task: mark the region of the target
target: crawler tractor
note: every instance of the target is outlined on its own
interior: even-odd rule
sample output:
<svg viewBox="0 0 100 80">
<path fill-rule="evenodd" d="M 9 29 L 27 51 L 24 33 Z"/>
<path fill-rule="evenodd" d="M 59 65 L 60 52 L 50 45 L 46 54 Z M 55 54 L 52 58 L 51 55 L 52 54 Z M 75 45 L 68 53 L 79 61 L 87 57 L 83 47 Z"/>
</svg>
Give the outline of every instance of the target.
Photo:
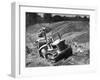
<svg viewBox="0 0 100 80">
<path fill-rule="evenodd" d="M 44 27 L 43 26 L 38 35 L 39 39 L 37 41 L 38 45 L 38 49 L 40 57 L 45 58 L 47 60 L 51 62 L 55 62 L 54 63 L 59 61 L 63 59 L 67 59 L 68 57 L 72 56 L 72 49 L 70 45 L 69 44 L 65 44 L 65 40 L 61 39 L 61 37 L 59 33 L 57 32 L 59 38 L 55 40 L 54 40 L 52 36 L 53 34 L 49 37 L 47 37 L 46 28 Z"/>
</svg>

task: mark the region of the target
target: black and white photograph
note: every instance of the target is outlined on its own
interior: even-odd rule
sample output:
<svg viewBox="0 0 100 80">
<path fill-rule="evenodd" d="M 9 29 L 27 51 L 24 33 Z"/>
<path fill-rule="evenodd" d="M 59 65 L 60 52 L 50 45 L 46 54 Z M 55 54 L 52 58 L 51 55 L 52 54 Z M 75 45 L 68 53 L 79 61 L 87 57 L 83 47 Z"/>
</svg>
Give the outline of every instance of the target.
<svg viewBox="0 0 100 80">
<path fill-rule="evenodd" d="M 90 15 L 82 14 L 72 14 L 62 13 L 64 14 L 56 13 L 51 13 L 33 12 L 26 12 L 25 15 L 25 67 L 36 67 L 53 66 L 62 66 L 85 65 L 89 65 L 90 63 L 90 49 L 89 45 L 90 39 Z"/>
</svg>

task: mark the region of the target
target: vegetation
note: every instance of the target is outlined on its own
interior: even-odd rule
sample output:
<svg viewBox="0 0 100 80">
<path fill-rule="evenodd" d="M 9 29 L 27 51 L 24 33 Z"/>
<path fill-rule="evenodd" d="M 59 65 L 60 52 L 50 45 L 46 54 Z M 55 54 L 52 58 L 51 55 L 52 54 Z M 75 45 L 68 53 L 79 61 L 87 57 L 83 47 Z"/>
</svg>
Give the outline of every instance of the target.
<svg viewBox="0 0 100 80">
<path fill-rule="evenodd" d="M 85 16 L 85 15 L 82 17 L 78 15 L 77 15 L 74 17 L 72 17 L 62 16 L 58 14 L 53 16 L 52 15 L 51 13 L 44 13 L 42 18 L 39 14 L 38 16 L 38 13 L 34 13 L 26 12 L 26 27 L 27 27 L 34 24 L 41 23 L 50 23 L 62 21 L 89 21 L 89 17 Z"/>
</svg>

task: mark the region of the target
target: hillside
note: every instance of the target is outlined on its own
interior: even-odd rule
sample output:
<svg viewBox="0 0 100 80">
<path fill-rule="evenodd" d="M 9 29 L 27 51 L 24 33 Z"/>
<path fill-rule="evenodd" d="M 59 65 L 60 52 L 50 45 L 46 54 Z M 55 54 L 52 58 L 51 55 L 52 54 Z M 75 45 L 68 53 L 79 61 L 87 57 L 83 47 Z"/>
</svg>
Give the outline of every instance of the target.
<svg viewBox="0 0 100 80">
<path fill-rule="evenodd" d="M 57 66 L 55 65 L 68 65 L 75 64 L 73 65 L 78 64 L 89 64 L 89 52 L 88 54 L 89 50 L 89 23 L 86 21 L 60 21 L 62 22 L 50 23 L 51 24 L 47 23 L 43 23 L 41 24 L 50 28 L 50 32 L 46 35 L 50 35 L 48 34 L 53 33 L 55 39 L 58 39 L 56 38 L 57 36 L 56 32 L 59 32 L 62 37 L 62 39 L 65 39 L 66 41 L 66 45 L 68 41 L 72 41 L 74 44 L 74 42 L 78 44 L 79 45 L 81 45 L 83 50 L 85 50 L 85 52 L 83 52 L 81 56 L 80 56 L 79 52 L 77 55 L 73 56 L 72 57 L 70 61 L 64 60 L 66 61 L 61 60 L 61 61 L 55 64 L 52 64 L 44 59 L 40 58 L 38 53 L 38 49 L 36 48 L 36 44 L 34 44 L 34 42 L 37 38 L 38 40 L 38 38 L 37 34 L 42 27 L 40 24 L 36 24 L 32 26 L 30 26 L 27 28 L 26 35 L 26 46 L 27 46 L 33 51 L 29 52 L 32 54 L 28 55 L 27 54 L 26 63 L 27 64 L 29 64 L 26 66 L 30 67 L 41 66 L 46 66 L 50 65 L 49 66 L 53 65 Z M 71 45 L 73 49 L 74 53 L 73 51 L 73 55 L 77 49 L 73 46 L 75 45 Z M 84 55 L 85 54 L 87 55 Z"/>
</svg>

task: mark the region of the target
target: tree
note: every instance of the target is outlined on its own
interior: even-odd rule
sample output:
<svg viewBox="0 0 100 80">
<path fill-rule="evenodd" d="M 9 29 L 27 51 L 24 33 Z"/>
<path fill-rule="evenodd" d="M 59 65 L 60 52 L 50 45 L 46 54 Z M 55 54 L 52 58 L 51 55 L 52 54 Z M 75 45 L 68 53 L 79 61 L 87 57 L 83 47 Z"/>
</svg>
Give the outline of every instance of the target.
<svg viewBox="0 0 100 80">
<path fill-rule="evenodd" d="M 58 15 L 55 15 L 53 18 L 54 23 L 55 22 L 60 21 L 62 21 L 62 17 Z"/>
<path fill-rule="evenodd" d="M 52 21 L 52 14 L 48 13 L 44 13 L 44 21 L 48 23 L 51 23 Z"/>
<path fill-rule="evenodd" d="M 26 15 L 26 27 L 28 27 L 29 26 L 37 23 L 37 17 L 38 17 L 37 13 L 31 13 L 27 12 Z"/>
</svg>

